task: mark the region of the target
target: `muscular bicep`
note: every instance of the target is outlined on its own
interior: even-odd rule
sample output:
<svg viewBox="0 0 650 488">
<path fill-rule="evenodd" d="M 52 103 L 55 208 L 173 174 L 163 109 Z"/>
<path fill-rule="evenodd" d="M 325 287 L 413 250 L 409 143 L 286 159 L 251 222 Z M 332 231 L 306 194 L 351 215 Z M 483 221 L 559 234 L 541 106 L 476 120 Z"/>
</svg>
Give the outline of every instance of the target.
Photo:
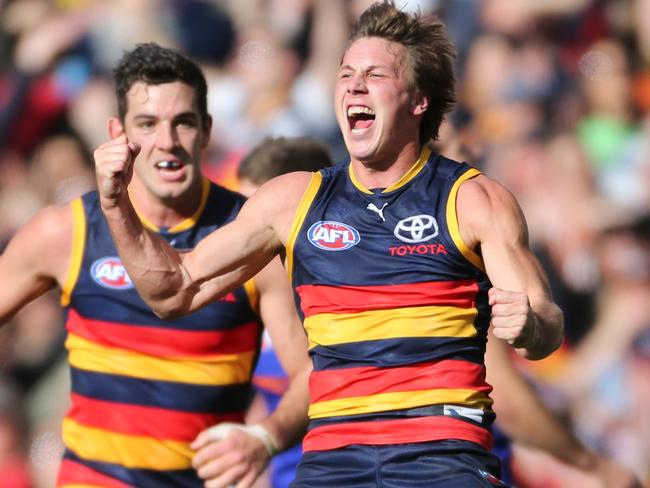
<svg viewBox="0 0 650 488">
<path fill-rule="evenodd" d="M 72 221 L 71 212 L 68 207 L 50 207 L 42 210 L 17 231 L 0 257 L 0 293 L 0 324 L 5 323 L 22 307 L 58 284 L 60 287 L 66 278 L 72 243 Z"/>
<path fill-rule="evenodd" d="M 529 247 L 527 226 L 523 213 L 511 193 L 500 185 L 484 176 L 480 176 L 461 185 L 457 203 L 460 229 L 464 239 L 480 252 L 484 262 L 486 273 L 495 287 L 512 291 L 526 292 L 532 302 L 538 300 L 547 300 L 550 294 L 545 274 Z"/>
<path fill-rule="evenodd" d="M 187 276 L 186 283 L 195 288 L 195 292 L 187 295 L 192 296 L 191 308 L 195 309 L 215 298 L 215 294 L 220 294 L 237 286 L 248 280 L 260 271 L 277 255 L 281 253 L 291 226 L 295 212 L 308 181 L 304 176 L 285 175 L 268 183 L 258 190 L 246 203 L 235 220 L 214 232 L 204 239 L 191 251 L 180 256 L 183 271 Z"/>
</svg>

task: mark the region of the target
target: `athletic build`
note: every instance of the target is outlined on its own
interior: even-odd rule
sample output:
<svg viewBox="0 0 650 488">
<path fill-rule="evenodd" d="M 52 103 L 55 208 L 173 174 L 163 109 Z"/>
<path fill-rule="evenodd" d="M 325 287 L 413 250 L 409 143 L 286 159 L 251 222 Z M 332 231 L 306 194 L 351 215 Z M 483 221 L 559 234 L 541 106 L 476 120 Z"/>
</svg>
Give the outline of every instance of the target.
<svg viewBox="0 0 650 488">
<path fill-rule="evenodd" d="M 389 1 L 373 4 L 358 20 L 340 66 L 335 98 L 336 113 L 351 161 L 324 173 L 293 173 L 270 180 L 252 196 L 235 221 L 204 239 L 193 251 L 181 255 L 144 229 L 132 213 L 131 204 L 122 190 L 128 182 L 133 152 L 125 143 L 118 159 L 96 165 L 101 204 L 122 257 L 139 291 L 159 314 L 186 314 L 212 301 L 231 286 L 249 278 L 285 248 L 287 263 L 305 320 L 315 371 L 311 380 L 311 424 L 295 486 L 432 486 L 493 486 L 498 471 L 488 450 L 490 409 L 481 373 L 485 330 L 488 320 L 497 338 L 506 341 L 527 359 L 541 359 L 557 349 L 562 339 L 562 315 L 552 301 L 543 272 L 528 247 L 526 225 L 517 203 L 508 191 L 479 172 L 427 152 L 426 142 L 436 136 L 441 120 L 453 102 L 453 50 L 440 23 L 402 13 Z M 368 287 L 377 285 L 407 290 L 402 300 L 393 298 L 386 308 L 405 310 L 403 329 L 387 326 L 376 297 L 391 296 Z M 412 420 L 389 418 L 402 409 L 418 426 L 399 440 L 400 429 L 373 433 L 372 420 L 387 411 L 388 422 Z M 441 376 L 401 388 L 398 378 L 417 376 L 419 367 L 437 369 L 436 375 L 450 366 L 447 385 Z M 433 439 L 420 428 L 428 423 L 445 427 L 445 439 Z M 426 326 L 414 323 L 419 306 L 429 307 Z M 335 365 L 344 372 L 338 385 L 326 371 Z M 354 424 L 348 416 L 369 414 L 370 422 Z M 374 371 L 377 382 L 356 383 L 355 373 L 371 378 Z M 366 341 L 376 342 L 380 350 L 362 352 Z M 408 349 L 419 342 L 428 342 L 430 349 Z M 445 287 L 451 287 L 450 303 L 445 301 Z M 396 264 L 401 257 L 417 265 Z M 457 405 L 456 416 L 447 407 L 451 405 Z M 361 396 L 361 410 L 353 407 Z M 324 250 L 317 255 L 310 247 Z"/>
</svg>

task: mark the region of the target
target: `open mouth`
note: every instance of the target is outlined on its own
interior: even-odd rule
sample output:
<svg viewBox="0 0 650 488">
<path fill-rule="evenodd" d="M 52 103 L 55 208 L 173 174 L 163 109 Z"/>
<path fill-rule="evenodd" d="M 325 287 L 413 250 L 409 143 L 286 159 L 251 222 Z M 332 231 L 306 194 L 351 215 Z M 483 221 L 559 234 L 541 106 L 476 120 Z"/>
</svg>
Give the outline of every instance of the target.
<svg viewBox="0 0 650 488">
<path fill-rule="evenodd" d="M 156 163 L 155 167 L 160 170 L 165 171 L 176 171 L 180 169 L 184 166 L 180 161 L 176 160 L 167 160 L 165 161 L 161 161 Z"/>
<path fill-rule="evenodd" d="M 352 132 L 359 132 L 372 126 L 375 120 L 375 112 L 367 106 L 355 105 L 348 107 L 347 114 L 348 121 Z"/>
</svg>

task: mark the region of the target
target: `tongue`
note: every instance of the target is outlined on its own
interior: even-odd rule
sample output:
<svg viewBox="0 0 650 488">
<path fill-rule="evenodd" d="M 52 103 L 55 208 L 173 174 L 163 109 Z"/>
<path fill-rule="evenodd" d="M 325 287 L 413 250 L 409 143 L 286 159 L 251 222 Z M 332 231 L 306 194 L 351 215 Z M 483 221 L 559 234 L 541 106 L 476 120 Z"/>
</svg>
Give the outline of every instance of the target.
<svg viewBox="0 0 650 488">
<path fill-rule="evenodd" d="M 364 129 L 369 127 L 374 123 L 374 119 L 358 119 L 354 120 L 352 128 L 355 129 Z"/>
</svg>

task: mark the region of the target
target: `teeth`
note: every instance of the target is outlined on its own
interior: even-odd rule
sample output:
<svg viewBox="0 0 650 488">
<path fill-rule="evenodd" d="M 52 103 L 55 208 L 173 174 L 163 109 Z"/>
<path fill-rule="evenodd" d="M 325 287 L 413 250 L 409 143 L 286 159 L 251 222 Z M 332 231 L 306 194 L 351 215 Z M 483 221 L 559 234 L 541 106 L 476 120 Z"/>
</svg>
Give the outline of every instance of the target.
<svg viewBox="0 0 650 488">
<path fill-rule="evenodd" d="M 161 169 L 176 169 L 180 167 L 181 166 L 179 162 L 175 161 L 162 161 L 156 164 L 156 166 Z"/>
<path fill-rule="evenodd" d="M 350 106 L 347 113 L 348 117 L 350 117 L 355 115 L 364 114 L 374 116 L 375 112 L 371 109 L 369 107 L 363 106 Z"/>
</svg>

